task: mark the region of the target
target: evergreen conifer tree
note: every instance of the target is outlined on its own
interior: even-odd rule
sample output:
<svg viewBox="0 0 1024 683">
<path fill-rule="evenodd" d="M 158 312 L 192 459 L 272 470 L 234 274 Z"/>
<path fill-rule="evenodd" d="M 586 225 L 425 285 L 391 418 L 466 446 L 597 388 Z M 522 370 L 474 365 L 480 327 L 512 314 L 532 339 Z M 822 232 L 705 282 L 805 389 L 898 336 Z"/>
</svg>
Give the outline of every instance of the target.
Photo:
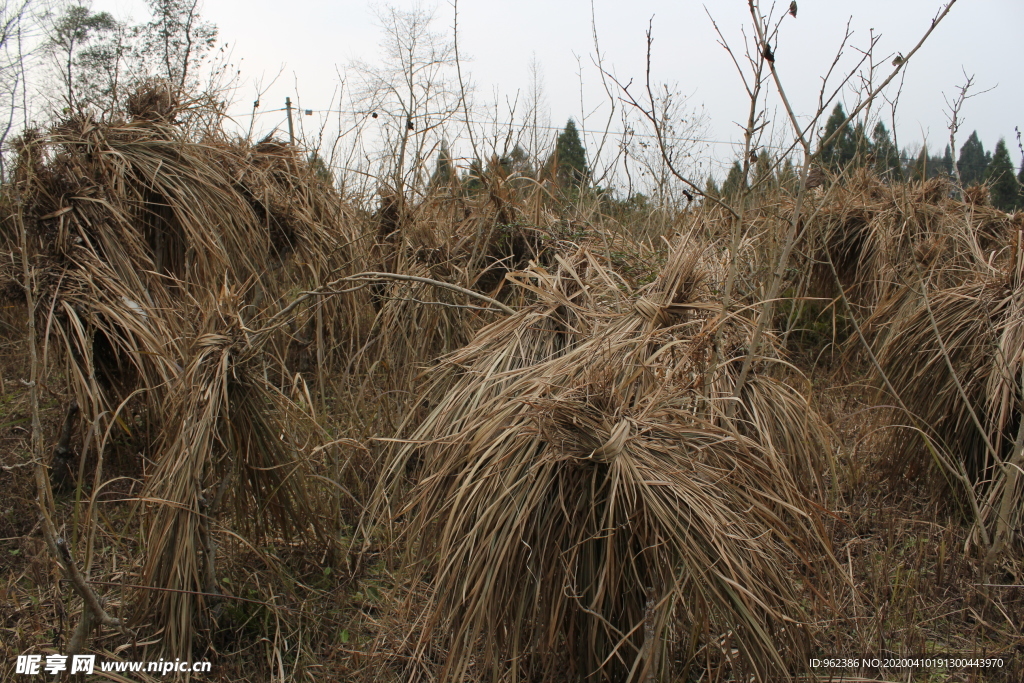
<svg viewBox="0 0 1024 683">
<path fill-rule="evenodd" d="M 923 181 L 927 179 L 931 171 L 927 146 L 923 146 L 912 168 L 911 175 L 911 180 L 916 181 Z"/>
<path fill-rule="evenodd" d="M 857 144 L 854 134 L 848 126 L 841 126 L 847 117 L 841 103 L 837 103 L 826 123 L 822 138 L 824 143 L 821 148 L 821 153 L 820 157 L 823 164 L 832 170 L 837 172 L 843 170 L 854 158 L 856 154 Z M 842 131 L 830 142 L 825 142 L 842 127 Z"/>
<path fill-rule="evenodd" d="M 533 172 L 528 153 L 518 144 L 507 154 L 502 156 L 499 160 L 502 176 L 506 177 L 514 173 L 524 176 L 532 177 Z"/>
<path fill-rule="evenodd" d="M 555 157 L 555 174 L 559 184 L 565 187 L 579 187 L 585 185 L 589 178 L 585 149 L 580 138 L 574 119 L 570 118 L 567 123 L 565 128 L 556 140 Z"/>
<path fill-rule="evenodd" d="M 1014 176 L 1012 163 L 1010 159 L 1008 150 L 1004 139 L 1000 139 L 996 146 L 992 160 L 986 169 L 985 180 L 990 186 L 990 195 L 992 205 L 1004 211 L 1013 211 L 1017 206 L 1019 193 L 1017 180 Z"/>
<path fill-rule="evenodd" d="M 735 161 L 728 174 L 721 188 L 722 197 L 730 198 L 735 197 L 746 184 L 742 167 L 739 161 Z"/>
<path fill-rule="evenodd" d="M 957 163 L 962 182 L 965 187 L 982 182 L 985 176 L 988 158 L 976 131 L 975 130 L 961 148 Z"/>
<path fill-rule="evenodd" d="M 479 158 L 474 158 L 470 163 L 469 169 L 463 172 L 461 181 L 465 190 L 471 194 L 483 189 L 484 185 L 482 178 L 484 174 L 483 165 Z"/>
<path fill-rule="evenodd" d="M 753 183 L 757 186 L 759 193 L 769 193 L 778 185 L 772 169 L 773 162 L 767 151 L 762 150 L 759 154 L 756 162 L 754 166 L 754 174 Z"/>
<path fill-rule="evenodd" d="M 320 155 L 315 150 L 308 155 L 308 161 L 310 169 L 318 179 L 327 184 L 333 186 L 335 180 L 334 175 Z"/>
<path fill-rule="evenodd" d="M 879 121 L 873 130 L 871 150 L 875 156 L 875 170 L 878 175 L 892 182 L 898 182 L 902 180 L 901 166 L 899 153 L 885 125 Z"/>
<path fill-rule="evenodd" d="M 940 167 L 941 172 L 949 176 L 953 176 L 953 163 L 950 145 L 946 144 Z"/>
<path fill-rule="evenodd" d="M 852 132 L 852 140 L 853 160 L 859 166 L 865 165 L 865 161 L 870 150 L 870 140 L 867 135 L 863 122 L 858 122 Z"/>
<path fill-rule="evenodd" d="M 798 188 L 799 183 L 796 169 L 790 158 L 786 157 L 781 164 L 777 173 L 777 181 L 780 188 L 794 193 Z"/>
<path fill-rule="evenodd" d="M 430 188 L 434 188 L 451 185 L 455 177 L 455 170 L 448 145 L 447 141 L 442 138 L 434 172 L 431 177 L 430 182 Z"/>
<path fill-rule="evenodd" d="M 713 176 L 709 174 L 705 184 L 704 192 L 707 196 L 716 197 L 720 197 L 720 189 Z M 1024 167 L 1022 167 L 1022 173 L 1024 173 Z"/>
</svg>

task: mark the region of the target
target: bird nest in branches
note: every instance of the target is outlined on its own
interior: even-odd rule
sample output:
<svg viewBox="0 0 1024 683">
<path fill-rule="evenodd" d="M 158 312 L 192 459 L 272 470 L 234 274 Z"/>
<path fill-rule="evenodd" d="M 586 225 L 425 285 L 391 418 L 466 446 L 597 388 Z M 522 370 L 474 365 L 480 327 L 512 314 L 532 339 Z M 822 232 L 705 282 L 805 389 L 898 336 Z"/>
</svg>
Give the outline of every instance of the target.
<svg viewBox="0 0 1024 683">
<path fill-rule="evenodd" d="M 137 88 L 128 96 L 126 109 L 132 120 L 169 123 L 173 121 L 178 109 L 179 103 L 177 95 L 169 82 L 163 79 L 150 79 Z"/>
</svg>

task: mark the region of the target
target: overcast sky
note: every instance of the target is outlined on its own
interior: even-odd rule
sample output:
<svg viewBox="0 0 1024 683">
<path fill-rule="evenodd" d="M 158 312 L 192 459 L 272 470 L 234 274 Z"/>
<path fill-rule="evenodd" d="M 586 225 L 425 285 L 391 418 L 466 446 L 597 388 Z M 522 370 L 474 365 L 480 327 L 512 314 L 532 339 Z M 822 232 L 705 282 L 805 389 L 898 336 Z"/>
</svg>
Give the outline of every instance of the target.
<svg viewBox="0 0 1024 683">
<path fill-rule="evenodd" d="M 944 94 L 952 97 L 966 74 L 976 76 L 977 90 L 994 89 L 967 102 L 958 145 L 976 128 L 988 150 L 1005 136 L 1017 166 L 1022 158 L 1016 148 L 1014 126 L 1024 127 L 1024 58 L 1024 0 L 961 0 L 907 67 L 896 116 L 901 146 L 916 147 L 926 138 L 933 153 L 940 153 L 947 140 Z M 251 107 L 257 79 L 267 83 L 281 71 L 275 86 L 263 97 L 263 107 L 281 106 L 287 94 L 308 109 L 328 109 L 338 70 L 355 60 L 374 61 L 379 51 L 380 33 L 371 3 L 355 0 L 206 0 L 201 13 L 219 27 L 221 41 L 228 42 L 244 76 L 232 111 L 245 112 Z M 596 27 L 606 67 L 624 82 L 644 77 L 645 29 L 653 16 L 654 41 L 652 71 L 654 80 L 676 84 L 694 108 L 703 107 L 708 119 L 707 138 L 722 141 L 738 141 L 747 106 L 736 69 L 718 42 L 708 12 L 735 48 L 742 49 L 742 30 L 751 28 L 745 0 L 593 0 Z M 584 110 L 598 106 L 604 98 L 591 58 L 594 53 L 590 0 L 460 0 L 458 41 L 479 101 L 511 98 L 528 87 L 531 56 L 540 63 L 552 122 L 561 127 L 569 116 L 581 120 L 581 63 Z M 784 20 L 775 54 L 777 67 L 794 108 L 801 114 L 813 113 L 820 84 L 849 22 L 854 35 L 839 66 L 850 66 L 873 34 L 881 36 L 875 53 L 888 64 L 896 52 L 908 52 L 919 39 L 942 4 L 937 0 L 799 0 L 798 18 Z M 95 0 L 92 8 L 141 21 L 147 13 L 139 0 Z M 421 5 L 435 10 L 437 31 L 451 31 L 454 10 L 448 1 Z M 771 99 L 768 116 L 782 127 L 784 112 Z M 599 115 L 589 115 L 584 128 L 604 128 L 604 119 Z M 263 127 L 278 125 L 277 113 L 260 118 Z M 728 145 L 714 145 L 714 156 L 729 157 Z M 396 0 L 396 7 L 412 8 L 413 2 Z M 777 13 L 789 5 L 780 1 Z"/>
</svg>

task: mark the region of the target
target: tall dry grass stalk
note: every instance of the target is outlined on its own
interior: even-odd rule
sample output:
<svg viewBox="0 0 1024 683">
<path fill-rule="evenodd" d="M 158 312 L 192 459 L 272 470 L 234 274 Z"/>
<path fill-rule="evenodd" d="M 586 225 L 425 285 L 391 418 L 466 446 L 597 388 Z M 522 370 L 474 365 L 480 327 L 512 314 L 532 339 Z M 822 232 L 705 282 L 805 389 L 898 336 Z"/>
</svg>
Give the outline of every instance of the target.
<svg viewBox="0 0 1024 683">
<path fill-rule="evenodd" d="M 902 401 L 925 428 L 921 430 L 894 429 L 890 434 L 887 449 L 896 472 L 919 471 L 939 453 L 940 472 L 948 473 L 970 488 L 957 490 L 975 499 L 976 537 L 991 555 L 1020 540 L 1013 537 L 1021 518 L 1019 483 L 1022 443 L 1021 402 L 1024 398 L 1021 385 L 1024 342 L 1021 278 L 1022 260 L 1018 230 L 1004 232 L 1006 247 L 990 251 L 987 260 L 974 263 L 970 270 L 944 269 L 933 272 L 918 271 L 917 281 L 908 283 L 879 305 L 865 326 L 872 335 L 878 359 L 877 382 L 883 372 Z"/>
<path fill-rule="evenodd" d="M 552 201 L 544 187 L 521 178 L 505 176 L 496 168 L 474 177 L 483 187 L 473 195 L 466 194 L 456 181 L 437 185 L 421 202 L 405 204 L 399 213 L 389 195 L 382 197 L 380 209 L 375 216 L 378 237 L 374 250 L 381 270 L 436 279 L 500 298 L 506 297 L 504 274 L 525 267 L 530 259 L 541 259 L 553 241 L 550 227 L 556 220 L 545 207 Z M 376 289 L 378 312 L 375 328 L 381 333 L 372 340 L 379 349 L 367 358 L 384 361 L 390 366 L 417 366 L 464 345 L 481 323 L 473 323 L 479 312 L 462 305 L 466 302 L 420 285 L 400 282 Z M 414 335 L 409 340 L 398 337 L 403 332 Z"/>
</svg>

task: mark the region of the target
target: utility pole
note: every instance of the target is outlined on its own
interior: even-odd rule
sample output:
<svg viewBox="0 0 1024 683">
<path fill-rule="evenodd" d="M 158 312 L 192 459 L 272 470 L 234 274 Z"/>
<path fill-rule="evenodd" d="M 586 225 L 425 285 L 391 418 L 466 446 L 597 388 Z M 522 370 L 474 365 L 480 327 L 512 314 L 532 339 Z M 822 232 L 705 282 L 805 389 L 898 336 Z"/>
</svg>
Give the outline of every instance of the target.
<svg viewBox="0 0 1024 683">
<path fill-rule="evenodd" d="M 292 114 L 292 105 L 290 97 L 286 97 L 286 105 L 288 120 L 289 139 L 291 144 L 294 145 L 295 141 L 294 138 L 294 134 Z"/>
</svg>

